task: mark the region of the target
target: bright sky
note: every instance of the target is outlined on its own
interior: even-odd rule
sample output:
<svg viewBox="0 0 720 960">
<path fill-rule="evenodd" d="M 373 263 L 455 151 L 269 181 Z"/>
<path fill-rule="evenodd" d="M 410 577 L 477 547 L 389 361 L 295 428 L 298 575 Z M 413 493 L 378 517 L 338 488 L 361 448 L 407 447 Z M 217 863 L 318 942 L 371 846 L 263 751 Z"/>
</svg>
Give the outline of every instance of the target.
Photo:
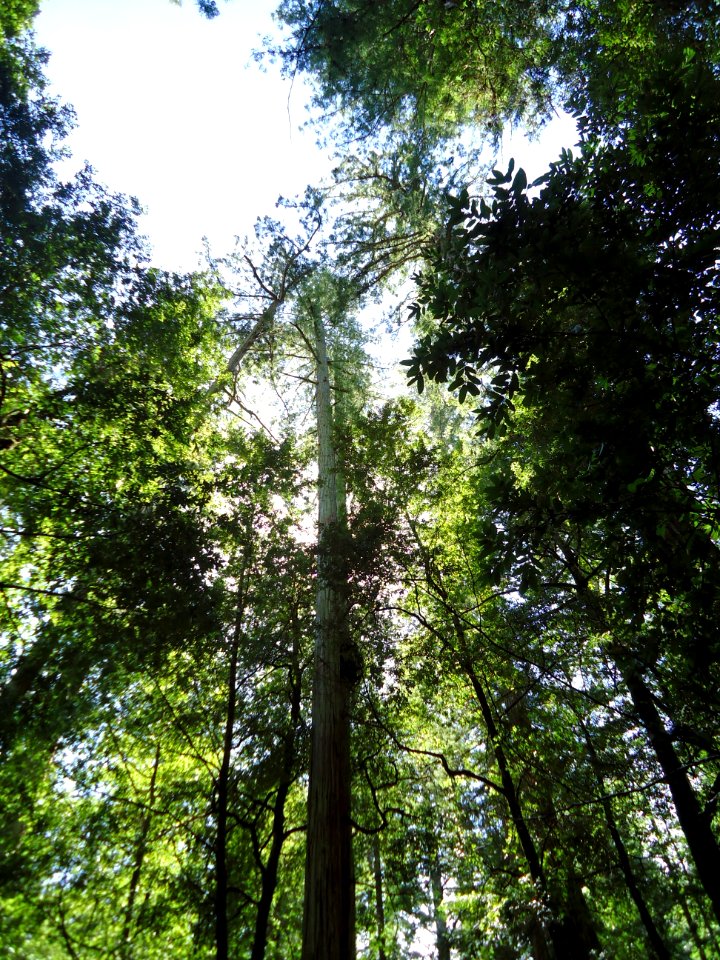
<svg viewBox="0 0 720 960">
<path fill-rule="evenodd" d="M 35 28 L 39 40 L 52 54 L 48 72 L 55 94 L 75 107 L 79 124 L 70 142 L 76 166 L 88 159 L 100 180 L 113 190 L 135 195 L 147 210 L 141 229 L 150 237 L 157 266 L 188 271 L 200 265 L 202 238 L 208 236 L 214 254 L 222 255 L 232 248 L 234 237 L 250 234 L 256 217 L 274 213 L 277 197 L 300 195 L 308 183 L 318 183 L 332 166 L 329 157 L 316 149 L 312 132 L 299 130 L 306 118 L 306 95 L 300 80 L 292 88 L 271 65 L 265 73 L 250 55 L 274 28 L 271 16 L 278 0 L 220 0 L 221 15 L 210 22 L 201 16 L 193 0 L 179 7 L 166 0 L 43 0 Z M 530 146 L 516 139 L 503 147 L 503 163 L 513 154 L 531 178 L 543 172 L 562 146 L 574 143 L 572 124 L 562 117 L 548 128 L 539 145 Z"/>
<path fill-rule="evenodd" d="M 115 190 L 135 195 L 148 211 L 141 228 L 151 238 L 156 264 L 172 269 L 196 268 L 204 234 L 209 236 L 214 253 L 227 253 L 235 236 L 248 235 L 257 216 L 272 214 L 278 195 L 293 196 L 327 172 L 330 162 L 315 148 L 313 134 L 298 130 L 306 118 L 303 85 L 280 80 L 277 69 L 264 72 L 250 57 L 263 35 L 273 32 L 272 12 L 276 0 L 235 0 L 221 4 L 221 15 L 210 22 L 201 16 L 192 0 L 179 7 L 166 0 L 43 0 L 36 24 L 37 38 L 52 54 L 48 70 L 55 94 L 75 107 L 79 124 L 70 143 L 77 162 L 90 161 L 99 180 Z"/>
</svg>

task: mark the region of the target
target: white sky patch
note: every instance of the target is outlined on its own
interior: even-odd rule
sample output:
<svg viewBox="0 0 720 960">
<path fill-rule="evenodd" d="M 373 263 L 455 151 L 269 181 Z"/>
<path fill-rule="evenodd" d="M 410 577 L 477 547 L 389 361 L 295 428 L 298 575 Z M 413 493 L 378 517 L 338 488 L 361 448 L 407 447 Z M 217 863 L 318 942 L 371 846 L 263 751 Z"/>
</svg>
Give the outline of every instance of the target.
<svg viewBox="0 0 720 960">
<path fill-rule="evenodd" d="M 278 195 L 295 196 L 330 170 L 330 160 L 316 148 L 312 132 L 298 129 L 306 121 L 306 93 L 299 79 L 292 86 L 272 67 L 266 73 L 252 59 L 252 51 L 261 46 L 261 37 L 274 31 L 271 15 L 276 0 L 237 0 L 221 5 L 221 15 L 210 22 L 201 16 L 192 0 L 179 7 L 166 0 L 44 0 L 35 23 L 37 38 L 52 54 L 48 70 L 54 94 L 75 107 L 79 124 L 70 141 L 76 167 L 89 160 L 99 179 L 111 189 L 136 196 L 147 210 L 140 227 L 151 239 L 157 266 L 185 271 L 197 267 L 205 234 L 215 254 L 227 253 L 236 237 L 250 233 L 256 217 L 273 213 Z"/>
<path fill-rule="evenodd" d="M 563 147 L 571 149 L 575 153 L 575 146 L 579 138 L 575 121 L 568 113 L 557 113 L 538 133 L 535 137 L 530 138 L 521 130 L 507 131 L 503 136 L 496 166 L 505 172 L 511 158 L 515 159 L 515 169 L 523 168 L 530 182 L 546 172 L 550 162 L 557 160 Z"/>
</svg>

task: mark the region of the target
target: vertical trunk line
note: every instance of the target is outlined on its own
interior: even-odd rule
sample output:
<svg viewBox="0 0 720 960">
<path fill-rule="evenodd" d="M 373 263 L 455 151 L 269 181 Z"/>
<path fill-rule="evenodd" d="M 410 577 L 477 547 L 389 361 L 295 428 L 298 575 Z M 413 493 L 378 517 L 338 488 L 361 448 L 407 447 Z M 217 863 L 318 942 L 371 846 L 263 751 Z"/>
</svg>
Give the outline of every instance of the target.
<svg viewBox="0 0 720 960">
<path fill-rule="evenodd" d="M 128 899 L 125 911 L 121 936 L 121 948 L 123 952 L 129 946 L 134 907 L 147 848 L 147 841 L 151 825 L 155 796 L 156 784 L 160 761 L 160 743 L 156 747 L 155 755 L 149 788 L 147 808 L 142 818 L 129 890 Z"/>
<path fill-rule="evenodd" d="M 467 644 L 464 625 L 450 602 L 449 597 L 443 585 L 435 579 L 426 563 L 426 575 L 430 584 L 437 593 L 451 617 L 455 634 L 460 645 L 461 652 L 459 658 L 460 665 L 469 679 L 479 705 L 501 779 L 502 791 L 509 808 L 512 822 L 517 832 L 521 847 L 533 881 L 543 893 L 547 888 L 546 880 L 539 856 L 522 811 L 519 797 L 500 738 L 499 731 L 488 698 L 472 663 L 466 654 Z M 451 650 L 456 657 L 457 651 Z"/>
<path fill-rule="evenodd" d="M 318 533 L 315 658 L 312 704 L 312 726 L 302 952 L 302 960 L 353 960 L 355 953 L 355 919 L 350 780 L 350 684 L 342 671 L 342 653 L 347 645 L 347 621 L 343 595 L 346 585 L 345 560 L 339 542 L 338 482 L 329 372 L 324 326 L 317 315 L 314 320 L 317 383 L 316 406 L 318 441 Z"/>
<path fill-rule="evenodd" d="M 601 802 L 609 834 L 616 849 L 618 860 L 626 885 L 644 926 L 650 943 L 658 960 L 672 960 L 672 956 L 661 935 L 653 919 L 634 873 L 629 856 L 615 819 L 610 798 L 606 795 L 604 780 L 598 756 L 588 730 L 583 721 L 580 720 L 591 766 L 595 774 L 601 793 Z"/>
<path fill-rule="evenodd" d="M 463 667 L 470 680 L 480 707 L 501 778 L 502 790 L 510 811 L 512 821 L 515 827 L 532 878 L 542 891 L 546 891 L 547 885 L 542 865 L 523 813 L 517 789 L 503 748 L 500 742 L 499 731 L 495 722 L 490 705 L 480 681 L 472 665 L 465 660 Z"/>
<path fill-rule="evenodd" d="M 711 827 L 705 818 L 699 802 L 657 708 L 651 691 L 646 684 L 640 666 L 632 655 L 622 650 L 619 644 L 615 644 L 611 654 L 623 678 L 638 717 L 645 730 L 671 793 L 679 825 L 683 832 L 700 881 L 712 905 L 715 918 L 720 922 L 720 849 Z M 598 627 L 609 633 L 610 626 L 598 598 L 592 591 L 575 555 L 565 544 L 559 546 L 578 593 Z"/>
<path fill-rule="evenodd" d="M 450 945 L 447 924 L 443 910 L 443 899 L 444 899 L 441 868 L 437 846 L 434 846 L 430 853 L 429 864 L 429 872 L 433 905 L 433 910 L 436 932 L 437 960 L 450 960 Z"/>
<path fill-rule="evenodd" d="M 720 851 L 710 826 L 705 820 L 697 796 L 688 779 L 683 766 L 657 709 L 651 692 L 647 686 L 636 663 L 621 660 L 618 664 L 637 712 L 660 764 L 672 796 L 679 823 L 683 831 L 701 883 L 711 902 L 716 919 L 720 922 Z"/>
<path fill-rule="evenodd" d="M 216 816 L 215 867 L 215 920 L 216 960 L 228 960 L 229 938 L 227 907 L 228 881 L 227 856 L 227 833 L 229 776 L 236 708 L 237 682 L 238 636 L 239 630 L 235 629 L 233 636 L 228 674 L 228 690 L 222 761 L 215 788 Z"/>
<path fill-rule="evenodd" d="M 385 916 L 383 890 L 382 867 L 379 837 L 375 833 L 372 840 L 371 863 L 374 878 L 376 922 L 378 945 L 378 960 L 386 960 L 385 939 Z"/>
<path fill-rule="evenodd" d="M 239 646 L 245 602 L 246 582 L 252 549 L 252 539 L 251 522 L 246 524 L 246 540 L 240 581 L 238 585 L 236 617 L 232 636 L 228 671 L 226 712 L 221 765 L 215 786 L 216 821 L 215 856 L 215 889 L 214 893 L 216 960 L 229 960 L 228 891 L 227 841 L 228 831 L 229 781 L 237 703 L 237 673 Z"/>
<path fill-rule="evenodd" d="M 445 644 L 458 659 L 459 664 L 469 679 L 478 702 L 501 779 L 502 794 L 508 806 L 510 818 L 518 836 L 519 843 L 533 882 L 541 895 L 548 899 L 548 886 L 540 857 L 523 812 L 519 794 L 504 750 L 501 743 L 499 731 L 485 690 L 467 653 L 466 629 L 451 602 L 448 594 L 440 580 L 434 576 L 427 557 L 425 557 L 425 570 L 427 582 L 436 593 L 449 614 L 460 649 L 459 653 L 445 640 Z M 556 923 L 545 923 L 538 915 L 534 933 L 535 951 L 538 956 L 547 956 L 554 960 L 566 960 L 561 944 L 557 944 Z"/>
<path fill-rule="evenodd" d="M 682 891 L 679 891 L 678 901 L 680 905 L 693 941 L 697 949 L 700 960 L 709 960 L 696 922 L 691 911 L 686 897 Z M 672 871 L 676 867 L 666 858 L 664 858 L 667 867 Z"/>
<path fill-rule="evenodd" d="M 459 646 L 459 653 L 445 641 L 469 679 L 478 701 L 501 778 L 502 793 L 507 803 L 512 821 L 534 884 L 550 909 L 551 917 L 545 922 L 537 915 L 534 935 L 534 948 L 538 957 L 550 956 L 555 960 L 578 960 L 592 955 L 592 951 L 599 947 L 599 942 L 581 891 L 579 899 L 589 921 L 583 925 L 575 924 L 573 908 L 561 902 L 549 887 L 540 856 L 523 812 L 518 789 L 515 783 L 488 697 L 467 652 L 468 648 L 465 627 L 440 579 L 434 575 L 429 560 L 425 557 L 426 581 L 438 595 L 450 617 Z"/>
<path fill-rule="evenodd" d="M 270 850 L 266 864 L 262 870 L 261 894 L 256 916 L 256 921 L 251 956 L 251 960 L 264 960 L 271 907 L 277 885 L 280 856 L 285 839 L 285 803 L 294 778 L 293 774 L 296 755 L 296 739 L 300 718 L 301 696 L 301 681 L 299 661 L 298 624 L 293 622 L 293 658 L 289 670 L 290 717 L 288 729 L 283 740 L 282 764 L 278 788 L 273 808 L 273 818 Z"/>
</svg>

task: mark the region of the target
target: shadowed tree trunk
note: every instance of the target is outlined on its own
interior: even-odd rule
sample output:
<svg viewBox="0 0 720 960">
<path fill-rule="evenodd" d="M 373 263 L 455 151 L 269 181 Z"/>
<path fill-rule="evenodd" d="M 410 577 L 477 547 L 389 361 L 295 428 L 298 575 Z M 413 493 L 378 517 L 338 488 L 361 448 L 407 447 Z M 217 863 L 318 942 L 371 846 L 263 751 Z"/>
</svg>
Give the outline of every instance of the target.
<svg viewBox="0 0 720 960">
<path fill-rule="evenodd" d="M 283 739 L 280 777 L 273 807 L 273 817 L 270 849 L 266 863 L 261 865 L 261 894 L 257 910 L 251 960 L 264 960 L 266 948 L 270 913 L 277 884 L 280 857 L 285 838 L 285 805 L 289 791 L 294 779 L 296 752 L 296 740 L 300 718 L 301 696 L 301 677 L 299 659 L 298 625 L 295 621 L 293 625 L 293 657 L 289 672 L 289 686 L 290 716 L 287 731 Z"/>
<path fill-rule="evenodd" d="M 699 960 L 709 960 L 702 941 L 698 927 L 687 900 L 684 894 L 681 891 L 676 900 L 680 905 L 693 941 L 698 952 Z M 669 870 L 675 870 L 674 865 L 666 858 L 665 863 Z"/>
<path fill-rule="evenodd" d="M 568 909 L 563 910 L 558 898 L 550 888 L 539 851 L 532 834 L 521 803 L 520 795 L 490 702 L 472 659 L 468 654 L 469 647 L 463 622 L 441 580 L 425 557 L 425 572 L 427 584 L 441 601 L 452 624 L 458 646 L 456 650 L 445 638 L 439 637 L 456 659 L 469 680 L 478 703 L 501 780 L 501 792 L 506 802 L 530 875 L 539 897 L 544 899 L 551 913 L 548 919 L 537 916 L 532 930 L 533 950 L 536 960 L 589 960 L 600 946 L 590 914 L 580 888 L 567 890 Z M 576 899 L 581 898 L 574 911 L 568 903 L 572 898 Z"/>
<path fill-rule="evenodd" d="M 644 727 L 661 767 L 672 796 L 679 823 L 683 831 L 701 883 L 711 902 L 716 919 L 720 922 L 720 851 L 709 821 L 705 818 L 697 796 L 689 780 L 684 766 L 677 754 L 671 736 L 668 732 L 656 706 L 652 693 L 645 682 L 639 664 L 618 656 L 618 665 L 631 696 L 637 715 Z"/>
<path fill-rule="evenodd" d="M 380 850 L 380 843 L 378 835 L 374 834 L 372 839 L 371 860 L 374 881 L 375 907 L 378 948 L 378 960 L 386 960 L 385 939 L 385 918 L 382 871 L 382 864 Z"/>
<path fill-rule="evenodd" d="M 216 960 L 228 960 L 229 942 L 228 914 L 227 905 L 228 883 L 227 848 L 228 794 L 230 768 L 236 707 L 236 693 L 239 626 L 235 627 L 231 644 L 231 656 L 228 674 L 228 689 L 226 718 L 222 760 L 215 787 L 216 823 L 216 832 L 214 856 L 215 862 L 215 888 L 214 892 L 215 916 Z"/>
<path fill-rule="evenodd" d="M 609 833 L 615 847 L 620 867 L 627 887 L 631 897 L 636 906 L 650 943 L 658 960 L 672 960 L 672 955 L 665 943 L 659 930 L 651 914 L 634 873 L 629 856 L 615 819 L 610 798 L 605 793 L 605 784 L 598 756 L 586 725 L 579 718 L 579 724 L 583 732 L 589 758 L 602 795 L 602 806 Z"/>
<path fill-rule="evenodd" d="M 712 905 L 715 918 L 720 922 L 720 850 L 710 822 L 704 815 L 701 805 L 659 712 L 653 695 L 644 678 L 642 665 L 620 643 L 616 643 L 611 653 L 630 695 L 636 714 L 646 733 L 664 776 L 672 797 L 678 822 L 683 832 L 700 881 Z M 565 544 L 558 544 L 578 594 L 583 601 L 591 617 L 602 632 L 612 633 L 612 626 L 607 619 L 598 598 L 593 592 L 574 552 Z M 636 618 L 642 621 L 642 613 Z"/>
<path fill-rule="evenodd" d="M 135 903 L 140 883 L 145 856 L 147 852 L 148 838 L 152 821 L 158 772 L 160 764 L 160 744 L 157 743 L 152 770 L 146 809 L 143 814 L 140 826 L 128 894 L 128 898 L 124 914 L 121 938 L 121 949 L 123 956 L 130 947 L 131 934 L 134 916 Z"/>
<path fill-rule="evenodd" d="M 246 545 L 238 584 L 235 622 L 230 644 L 230 660 L 228 668 L 226 709 L 222 759 L 215 786 L 216 832 L 214 855 L 215 865 L 215 889 L 214 893 L 215 921 L 216 960 L 228 960 L 229 952 L 227 841 L 228 825 L 229 783 L 237 702 L 237 677 L 239 646 L 245 607 L 246 583 L 250 562 L 252 538 L 251 524 L 247 523 L 245 538 Z"/>
</svg>

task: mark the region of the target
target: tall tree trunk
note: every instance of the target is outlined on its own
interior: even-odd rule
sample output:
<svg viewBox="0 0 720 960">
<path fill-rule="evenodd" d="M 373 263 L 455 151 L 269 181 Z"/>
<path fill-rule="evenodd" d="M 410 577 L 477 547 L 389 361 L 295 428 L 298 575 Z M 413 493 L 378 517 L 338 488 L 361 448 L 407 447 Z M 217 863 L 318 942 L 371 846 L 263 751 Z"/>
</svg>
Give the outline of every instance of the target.
<svg viewBox="0 0 720 960">
<path fill-rule="evenodd" d="M 707 912 L 706 905 L 702 892 L 698 888 L 694 877 L 689 876 L 684 856 L 677 851 L 676 841 L 672 838 L 670 844 L 676 855 L 676 862 L 672 866 L 666 854 L 662 857 L 671 873 L 677 873 L 677 865 L 679 861 L 685 881 L 685 888 L 684 901 L 689 910 L 688 892 L 692 898 L 693 916 L 701 919 L 705 937 L 705 946 L 713 951 L 715 956 L 720 956 L 720 942 L 717 931 L 717 926 Z M 699 931 L 697 921 L 694 928 Z"/>
<path fill-rule="evenodd" d="M 720 922 L 720 850 L 710 824 L 703 815 L 703 811 L 683 765 L 675 750 L 672 738 L 666 729 L 651 692 L 647 686 L 638 663 L 618 656 L 618 664 L 631 696 L 637 715 L 644 727 L 659 762 L 673 799 L 678 821 L 684 834 L 701 883 L 711 902 L 716 919 Z"/>
<path fill-rule="evenodd" d="M 700 935 L 697 924 L 688 904 L 687 898 L 681 890 L 677 896 L 677 901 L 680 905 L 693 941 L 698 952 L 699 960 L 709 960 L 708 956 L 705 950 L 705 946 Z M 664 857 L 666 865 L 671 872 L 675 870 L 675 865 L 668 859 Z"/>
<path fill-rule="evenodd" d="M 228 672 L 228 688 L 226 718 L 221 766 L 215 786 L 216 820 L 216 833 L 214 854 L 215 864 L 215 888 L 214 892 L 215 920 L 216 960 L 228 960 L 229 952 L 229 937 L 227 899 L 228 892 L 227 833 L 229 779 L 236 706 L 236 698 L 238 643 L 239 630 L 236 628 L 233 634 L 230 664 Z"/>
<path fill-rule="evenodd" d="M 631 861 L 615 819 L 610 798 L 606 795 L 604 779 L 597 753 L 589 732 L 583 721 L 579 719 L 580 726 L 583 732 L 590 762 L 601 792 L 601 802 L 609 834 L 615 847 L 620 867 L 629 893 L 637 909 L 652 948 L 658 960 L 672 960 L 672 954 L 665 943 L 648 907 L 632 867 Z"/>
<path fill-rule="evenodd" d="M 297 733 L 300 719 L 301 695 L 301 684 L 297 630 L 295 630 L 293 640 L 293 661 L 289 670 L 290 715 L 288 728 L 283 741 L 282 763 L 277 791 L 273 807 L 273 817 L 270 849 L 266 863 L 261 866 L 261 894 L 257 910 L 254 936 L 250 960 L 264 960 L 266 948 L 270 913 L 277 884 L 280 857 L 285 838 L 285 802 L 294 778 Z"/>
<path fill-rule="evenodd" d="M 488 698 L 471 662 L 464 660 L 463 667 L 471 682 L 481 710 L 500 775 L 503 792 L 533 882 L 550 907 L 550 918 L 546 921 L 539 919 L 533 933 L 534 949 L 538 960 L 550 956 L 557 960 L 579 960 L 590 957 L 597 944 L 597 937 L 585 933 L 595 932 L 592 923 L 584 934 L 573 925 L 572 918 L 563 918 L 563 912 L 549 888 L 540 857 L 522 808 L 519 793 L 512 775 Z M 463 628 L 457 617 L 456 630 Z M 544 943 L 545 938 L 549 938 L 549 944 Z M 583 897 L 583 906 L 588 910 Z"/>
<path fill-rule="evenodd" d="M 563 921 L 563 912 L 549 888 L 540 856 L 523 811 L 519 793 L 503 745 L 491 705 L 471 658 L 467 654 L 468 646 L 465 627 L 439 577 L 435 576 L 426 559 L 425 570 L 428 585 L 441 600 L 452 623 L 459 647 L 459 652 L 446 642 L 470 681 L 481 711 L 501 780 L 502 791 L 532 880 L 538 892 L 550 908 L 550 918 L 546 921 L 538 915 L 532 931 L 533 949 L 537 960 L 589 960 L 597 941 L 597 936 L 587 944 L 580 935 L 568 943 L 567 929 L 569 921 Z"/>
<path fill-rule="evenodd" d="M 638 718 L 645 730 L 671 793 L 679 825 L 683 832 L 700 881 L 711 903 L 716 919 L 720 922 L 720 849 L 709 821 L 703 814 L 702 808 L 657 708 L 652 692 L 646 684 L 641 666 L 634 656 L 617 643 L 612 655 L 628 690 Z M 593 593 L 574 553 L 565 543 L 559 546 L 578 593 L 599 629 L 606 633 L 612 630 L 598 597 Z"/>
<path fill-rule="evenodd" d="M 379 836 L 375 833 L 372 839 L 371 864 L 374 880 L 375 904 L 376 923 L 378 947 L 378 960 L 386 960 L 385 937 L 385 918 L 383 889 L 382 866 Z"/>
<path fill-rule="evenodd" d="M 558 920 L 551 921 L 551 928 L 557 956 L 562 957 L 593 958 L 601 953 L 601 945 L 592 914 L 583 891 L 583 883 L 572 862 L 566 881 L 562 901 L 564 911 Z M 560 949 L 557 944 L 563 944 Z"/>
<path fill-rule="evenodd" d="M 216 960 L 229 960 L 228 889 L 227 841 L 228 833 L 229 783 L 237 702 L 237 676 L 239 647 L 245 604 L 246 582 L 250 562 L 252 539 L 251 523 L 247 523 L 243 564 L 238 585 L 236 615 L 230 647 L 230 659 L 228 668 L 226 710 L 221 766 L 215 784 L 216 832 L 214 849 L 215 883 L 214 898 L 215 922 Z"/>
<path fill-rule="evenodd" d="M 334 442 L 330 383 L 324 327 L 321 319 L 316 316 L 314 329 L 317 379 L 316 407 L 318 439 L 318 534 L 315 655 L 312 706 L 312 726 L 302 952 L 302 960 L 353 960 L 355 953 L 355 917 L 350 778 L 350 697 L 353 680 L 348 674 L 346 658 L 350 647 L 345 596 L 347 580 L 337 493 L 337 466 Z"/>
</svg>

